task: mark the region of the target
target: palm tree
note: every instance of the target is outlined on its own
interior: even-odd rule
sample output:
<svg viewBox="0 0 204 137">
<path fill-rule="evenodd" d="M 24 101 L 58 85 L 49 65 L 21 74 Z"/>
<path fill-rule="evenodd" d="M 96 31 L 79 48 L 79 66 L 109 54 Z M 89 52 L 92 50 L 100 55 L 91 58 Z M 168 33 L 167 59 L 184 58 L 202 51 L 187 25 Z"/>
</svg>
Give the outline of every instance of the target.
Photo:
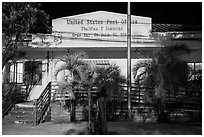
<svg viewBox="0 0 204 137">
<path fill-rule="evenodd" d="M 95 79 L 95 75 L 94 70 L 88 62 L 84 63 L 84 65 L 81 65 L 78 69 L 78 77 L 75 81 L 76 84 L 78 84 L 78 86 L 84 87 L 85 91 L 87 91 L 88 95 L 87 98 L 88 96 L 88 107 L 89 105 L 88 114 L 88 124 L 89 134 L 92 134 L 94 131 L 93 127 L 90 125 L 92 125 L 91 110 L 92 109 L 91 106 L 92 106 L 91 103 L 92 102 L 91 95 L 91 91 L 93 84 L 94 86 Z"/>
<path fill-rule="evenodd" d="M 109 65 L 111 66 L 103 67 L 96 67 L 95 70 L 96 76 L 95 81 L 95 85 L 98 89 L 99 93 L 99 97 L 97 101 L 97 103 L 99 108 L 99 112 L 100 118 L 99 116 L 100 121 L 100 125 L 101 129 L 100 130 L 100 134 L 107 134 L 107 125 L 106 118 L 107 120 L 106 109 L 106 101 L 109 100 L 114 100 L 114 95 L 116 95 L 116 93 L 119 95 L 123 94 L 121 92 L 120 84 L 124 83 L 125 82 L 125 78 L 120 74 L 120 70 L 118 66 L 114 64 Z"/>
<path fill-rule="evenodd" d="M 74 92 L 72 88 L 72 87 L 76 81 L 79 81 L 79 77 L 81 77 L 82 73 L 81 68 L 82 70 L 82 66 L 86 65 L 85 61 L 83 60 L 87 58 L 87 54 L 84 52 L 77 52 L 73 54 L 69 54 L 65 56 L 60 57 L 60 61 L 62 61 L 65 63 L 56 70 L 54 75 L 57 76 L 58 73 L 63 70 L 68 70 L 70 72 L 71 76 L 69 80 L 68 79 L 64 79 L 64 81 L 60 82 L 59 88 L 58 91 L 59 92 L 64 95 L 64 103 L 65 101 L 65 94 L 67 93 L 69 94 L 71 98 L 70 97 L 71 107 L 70 109 L 71 113 L 71 121 L 74 121 L 75 119 L 75 101 Z"/>
<path fill-rule="evenodd" d="M 79 72 L 78 79 L 74 81 L 79 85 L 84 87 L 88 94 L 88 103 L 89 109 L 88 113 L 89 127 L 89 133 L 92 134 L 107 134 L 106 113 L 106 107 L 105 109 L 106 99 L 107 99 L 114 102 L 115 99 L 114 96 L 121 97 L 122 91 L 122 89 L 120 85 L 121 83 L 125 83 L 125 77 L 121 76 L 119 66 L 113 64 L 107 67 L 94 67 L 89 64 L 88 65 L 88 62 L 83 65 L 82 65 L 78 68 Z M 95 115 L 92 115 L 91 112 L 93 104 L 93 100 L 91 97 L 91 89 L 93 86 L 97 86 L 99 93 L 99 97 L 97 100 L 97 111 Z"/>
<path fill-rule="evenodd" d="M 134 65 L 133 70 L 133 74 L 137 83 L 140 81 L 139 83 L 144 84 L 145 88 L 148 89 L 150 88 L 154 90 L 146 90 L 145 94 L 145 98 L 148 103 L 156 105 L 157 110 L 159 118 L 159 120 L 162 120 L 164 112 L 165 104 L 165 94 L 168 93 L 173 93 L 173 96 L 177 94 L 179 89 L 184 88 L 186 88 L 188 77 L 188 69 L 187 64 L 186 62 L 179 59 L 178 56 L 181 52 L 184 53 L 188 53 L 191 51 L 184 45 L 175 45 L 171 46 L 162 48 L 157 52 L 156 52 L 151 60 L 145 62 L 141 62 L 137 64 Z M 138 75 L 137 72 L 139 68 L 141 68 L 142 66 L 145 70 Z"/>
</svg>

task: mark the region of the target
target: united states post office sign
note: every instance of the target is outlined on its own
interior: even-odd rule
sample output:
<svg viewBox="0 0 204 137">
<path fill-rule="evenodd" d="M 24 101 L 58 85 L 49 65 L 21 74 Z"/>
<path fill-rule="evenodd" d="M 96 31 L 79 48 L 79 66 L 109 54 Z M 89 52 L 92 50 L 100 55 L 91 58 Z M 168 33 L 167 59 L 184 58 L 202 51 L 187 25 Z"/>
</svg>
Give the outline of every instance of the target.
<svg viewBox="0 0 204 137">
<path fill-rule="evenodd" d="M 70 38 L 89 39 L 108 40 L 125 41 L 127 40 L 126 36 L 127 36 L 127 14 L 111 13 L 113 12 L 97 11 L 99 12 L 95 12 L 83 14 L 72 16 L 60 18 L 56 19 L 52 21 L 53 29 L 54 32 L 58 32 L 61 33 L 64 38 Z M 146 37 L 150 35 L 151 29 L 151 18 L 136 16 L 132 15 L 131 18 L 131 31 L 132 39 L 134 39 L 140 37 Z"/>
</svg>

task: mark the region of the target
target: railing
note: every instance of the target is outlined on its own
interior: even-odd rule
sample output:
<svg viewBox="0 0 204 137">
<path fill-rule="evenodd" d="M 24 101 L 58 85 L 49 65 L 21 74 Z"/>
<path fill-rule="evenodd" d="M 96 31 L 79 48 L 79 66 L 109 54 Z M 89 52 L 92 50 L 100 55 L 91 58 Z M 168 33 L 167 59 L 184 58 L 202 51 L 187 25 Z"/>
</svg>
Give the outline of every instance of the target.
<svg viewBox="0 0 204 137">
<path fill-rule="evenodd" d="M 50 109 L 51 93 L 51 82 L 49 82 L 45 88 L 43 92 L 38 99 L 35 100 L 35 104 L 34 117 L 34 126 L 38 125 L 41 122 L 47 118 L 44 118 L 49 116 L 48 112 L 49 114 Z M 51 119 L 51 116 L 50 117 Z"/>
<path fill-rule="evenodd" d="M 11 99 L 10 97 L 13 92 L 13 90 L 15 87 L 15 85 L 13 84 L 9 84 L 10 87 L 9 88 L 6 92 L 3 92 L 2 97 L 2 114 L 3 118 L 5 115 L 14 104 L 14 103 Z"/>
<path fill-rule="evenodd" d="M 6 88 L 6 87 L 4 86 L 9 85 L 10 90 L 9 88 L 7 91 L 3 91 L 2 98 L 3 101 L 9 94 L 13 92 L 13 88 L 15 87 L 15 84 L 3 84 L 5 83 L 1 84 Z"/>
<path fill-rule="evenodd" d="M 195 109 L 200 110 L 202 107 L 202 98 L 201 94 L 199 99 L 198 100 L 199 95 L 197 95 L 194 99 L 193 97 L 189 98 L 186 97 L 185 92 L 186 91 L 178 91 L 178 93 L 175 97 L 173 94 L 166 93 L 165 106 L 168 108 L 182 109 L 187 108 L 195 110 Z M 114 103 L 112 99 L 112 101 L 107 101 L 107 110 L 107 114 L 111 114 L 112 112 L 117 115 L 120 115 L 125 116 L 127 112 L 128 109 L 127 104 L 128 97 L 127 94 L 127 85 L 121 85 L 121 86 L 123 90 L 122 94 L 123 94 L 122 98 L 120 100 L 116 95 L 114 98 Z M 146 104 L 144 99 L 144 95 L 147 90 L 149 91 L 154 90 L 153 88 L 145 89 L 145 87 L 143 86 L 139 86 L 135 84 L 132 83 L 131 90 L 131 108 L 132 112 L 134 112 L 139 108 L 145 107 L 146 108 L 154 108 Z M 73 89 L 75 94 L 76 100 L 76 104 L 77 102 L 78 106 L 82 106 L 87 105 L 87 97 L 88 99 L 87 91 L 83 88 L 85 87 L 76 87 Z M 98 94 L 96 87 L 92 87 L 91 93 L 91 97 L 94 101 L 95 96 L 96 98 Z M 61 98 L 63 97 L 59 95 L 58 97 L 60 101 L 60 96 Z M 56 84 L 53 86 L 57 86 Z M 64 95 L 67 96 L 68 98 L 68 95 Z M 56 98 L 55 98 L 56 100 L 58 99 Z"/>
<path fill-rule="evenodd" d="M 194 95 L 186 95 L 186 92 L 185 91 L 181 92 L 183 91 L 178 91 L 177 95 L 176 96 L 172 93 L 166 93 L 166 107 L 171 108 L 183 109 L 192 110 L 198 110 L 198 111 L 202 110 L 202 97 L 201 93 L 198 93 Z M 193 92 L 192 90 L 191 93 Z"/>
</svg>

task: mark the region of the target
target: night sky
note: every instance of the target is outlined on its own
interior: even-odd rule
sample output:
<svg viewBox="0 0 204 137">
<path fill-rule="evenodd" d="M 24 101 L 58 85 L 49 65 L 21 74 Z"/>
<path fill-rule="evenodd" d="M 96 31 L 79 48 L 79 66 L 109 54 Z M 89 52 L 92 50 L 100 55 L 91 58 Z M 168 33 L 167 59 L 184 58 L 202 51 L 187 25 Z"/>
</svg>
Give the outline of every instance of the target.
<svg viewBox="0 0 204 137">
<path fill-rule="evenodd" d="M 147 17 L 151 17 L 153 23 L 177 24 L 198 25 L 202 25 L 202 2 L 131 2 L 131 14 L 134 15 Z M 120 13 L 127 14 L 127 2 L 65 2 L 45 2 L 41 3 L 41 9 L 42 9 L 50 16 L 50 20 L 57 18 L 62 17 L 80 14 L 101 10 Z"/>
</svg>

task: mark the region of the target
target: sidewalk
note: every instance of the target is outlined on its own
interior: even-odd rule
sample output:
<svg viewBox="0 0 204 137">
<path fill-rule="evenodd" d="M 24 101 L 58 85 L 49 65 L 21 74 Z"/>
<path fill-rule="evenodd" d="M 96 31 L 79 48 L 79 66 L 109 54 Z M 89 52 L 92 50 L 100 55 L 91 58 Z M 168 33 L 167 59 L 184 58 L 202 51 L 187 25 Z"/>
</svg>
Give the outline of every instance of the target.
<svg viewBox="0 0 204 137">
<path fill-rule="evenodd" d="M 51 104 L 52 117 L 52 121 L 39 124 L 38 126 L 34 126 L 31 124 L 16 124 L 13 122 L 15 118 L 10 115 L 6 116 L 10 118 L 2 118 L 2 134 L 5 135 L 56 135 L 75 134 L 82 134 L 86 132 L 88 124 L 86 123 L 88 122 L 80 122 L 70 123 L 69 114 L 66 109 L 65 109 L 61 106 L 58 104 Z"/>
<path fill-rule="evenodd" d="M 86 122 L 80 123 L 69 123 L 59 124 L 55 124 L 52 122 L 48 122 L 41 124 L 37 126 L 33 126 L 24 124 L 13 124 L 9 123 L 5 124 L 5 122 L 2 126 L 2 135 L 56 135 L 77 134 L 81 134 L 86 130 L 87 124 Z"/>
<path fill-rule="evenodd" d="M 52 109 L 53 117 L 51 122 L 46 122 L 41 124 L 37 126 L 33 126 L 28 124 L 14 124 L 11 119 L 8 120 L 2 119 L 2 134 L 5 135 L 82 135 L 86 133 L 87 133 L 88 122 L 78 122 L 70 123 L 69 121 L 69 117 L 67 111 L 60 106 L 58 105 L 53 105 L 52 103 Z M 122 122 L 108 122 L 108 129 L 109 135 L 202 135 L 202 123 L 196 122 L 198 123 L 192 122 L 178 123 L 154 123 L 132 122 L 128 122 L 124 121 Z"/>
</svg>

